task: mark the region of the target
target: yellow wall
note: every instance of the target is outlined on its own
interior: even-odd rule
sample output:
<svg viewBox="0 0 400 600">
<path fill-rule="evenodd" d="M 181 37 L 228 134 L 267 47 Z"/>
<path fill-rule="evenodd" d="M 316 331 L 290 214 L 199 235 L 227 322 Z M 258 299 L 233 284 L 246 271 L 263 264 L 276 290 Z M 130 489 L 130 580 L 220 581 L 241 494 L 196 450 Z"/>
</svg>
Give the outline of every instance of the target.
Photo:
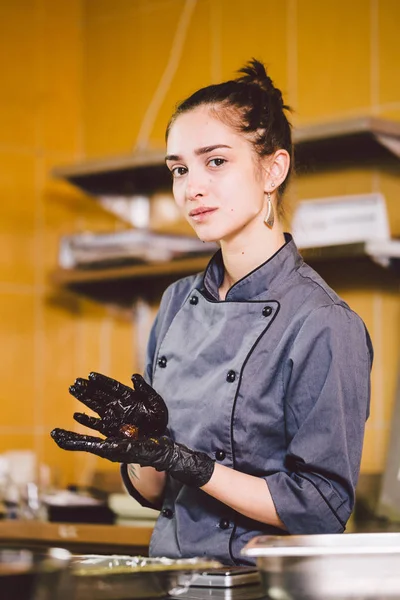
<svg viewBox="0 0 400 600">
<path fill-rule="evenodd" d="M 59 293 L 49 283 L 48 273 L 56 266 L 59 236 L 86 229 L 114 228 L 114 221 L 95 207 L 93 202 L 81 197 L 73 189 L 50 180 L 48 173 L 52 166 L 72 162 L 84 157 L 84 131 L 82 82 L 84 47 L 84 18 L 81 0 L 2 0 L 0 4 L 0 68 L 2 81 L 0 95 L 0 178 L 1 211 L 0 226 L 0 395 L 0 452 L 12 449 L 33 449 L 41 459 L 54 468 L 54 477 L 64 482 L 83 481 L 93 462 L 91 458 L 61 452 L 50 438 L 49 432 L 54 426 L 72 426 L 72 411 L 77 408 L 67 391 L 76 376 L 95 370 L 110 372 L 122 378 L 131 372 L 133 349 L 130 327 L 94 304 Z"/>
<path fill-rule="evenodd" d="M 200 86 L 229 77 L 251 56 L 262 58 L 294 112 L 292 120 L 295 125 L 369 114 L 400 120 L 400 56 L 397 26 L 400 19 L 400 2 L 393 0 L 204 0 L 189 3 L 179 0 L 4 0 L 0 3 L 0 22 L 6 25 L 0 37 L 2 88 L 0 95 L 0 190 L 3 208 L 0 229 L 1 398 L 0 451 L 17 447 L 35 449 L 40 457 L 59 471 L 63 482 L 83 482 L 95 465 L 105 470 L 113 467 L 90 456 L 61 452 L 49 438 L 48 431 L 55 426 L 73 427 L 72 412 L 78 406 L 66 390 L 75 377 L 96 369 L 128 382 L 136 363 L 135 328 L 103 307 L 52 288 L 47 278 L 56 263 L 59 235 L 89 229 L 110 229 L 121 226 L 72 188 L 49 179 L 50 167 L 89 157 L 129 153 L 139 141 L 152 147 L 162 147 L 165 125 L 175 103 Z M 384 464 L 400 347 L 399 281 L 371 268 L 366 279 L 348 263 L 326 273 L 329 279 L 365 320 L 372 335 L 376 353 L 373 381 L 373 413 L 368 425 L 363 464 L 364 472 L 381 472 Z M 287 194 L 291 209 L 298 199 L 346 193 L 383 191 L 387 198 L 393 234 L 400 235 L 399 172 L 375 166 L 298 177 Z M 162 93 L 147 133 L 139 130 L 174 47 L 176 68 Z M 176 35 L 180 18 L 188 20 L 181 53 Z M 344 284 L 342 274 L 353 269 Z"/>
</svg>

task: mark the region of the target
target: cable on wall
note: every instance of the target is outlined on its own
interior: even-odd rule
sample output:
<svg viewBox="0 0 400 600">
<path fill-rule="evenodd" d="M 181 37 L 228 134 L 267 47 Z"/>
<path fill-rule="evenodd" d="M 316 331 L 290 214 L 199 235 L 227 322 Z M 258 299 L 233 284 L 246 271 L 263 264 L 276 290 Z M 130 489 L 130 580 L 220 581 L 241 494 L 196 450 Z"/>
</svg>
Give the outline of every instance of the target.
<svg viewBox="0 0 400 600">
<path fill-rule="evenodd" d="M 146 147 L 158 113 L 161 107 L 179 65 L 187 33 L 193 13 L 198 0 L 186 0 L 177 27 L 166 67 L 156 90 L 143 119 L 138 135 L 134 151 L 140 151 L 145 149 Z"/>
</svg>

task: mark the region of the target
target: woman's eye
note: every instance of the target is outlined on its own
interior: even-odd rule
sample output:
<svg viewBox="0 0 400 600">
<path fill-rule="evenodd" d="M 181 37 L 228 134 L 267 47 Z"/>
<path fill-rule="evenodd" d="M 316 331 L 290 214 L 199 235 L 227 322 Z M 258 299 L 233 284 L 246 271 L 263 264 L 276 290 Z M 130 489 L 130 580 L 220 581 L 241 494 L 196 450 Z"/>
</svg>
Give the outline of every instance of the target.
<svg viewBox="0 0 400 600">
<path fill-rule="evenodd" d="M 174 178 L 180 177 L 186 174 L 187 170 L 187 168 L 182 166 L 177 166 L 172 168 L 171 169 L 171 173 Z"/>
<path fill-rule="evenodd" d="M 213 167 L 218 167 L 225 163 L 226 161 L 225 159 L 221 158 L 215 158 L 210 160 L 208 164 Z"/>
</svg>

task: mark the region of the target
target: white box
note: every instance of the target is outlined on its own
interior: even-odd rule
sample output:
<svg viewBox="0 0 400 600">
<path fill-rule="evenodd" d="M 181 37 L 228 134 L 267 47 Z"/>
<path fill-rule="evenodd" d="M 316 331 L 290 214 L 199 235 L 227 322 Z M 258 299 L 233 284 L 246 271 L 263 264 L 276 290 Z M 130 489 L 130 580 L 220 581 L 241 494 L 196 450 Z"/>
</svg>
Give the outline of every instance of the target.
<svg viewBox="0 0 400 600">
<path fill-rule="evenodd" d="M 296 208 L 292 222 L 292 233 L 298 248 L 307 248 L 364 242 L 375 240 L 386 240 L 390 239 L 390 233 L 385 200 L 381 194 L 377 193 L 331 197 L 301 201 Z"/>
</svg>

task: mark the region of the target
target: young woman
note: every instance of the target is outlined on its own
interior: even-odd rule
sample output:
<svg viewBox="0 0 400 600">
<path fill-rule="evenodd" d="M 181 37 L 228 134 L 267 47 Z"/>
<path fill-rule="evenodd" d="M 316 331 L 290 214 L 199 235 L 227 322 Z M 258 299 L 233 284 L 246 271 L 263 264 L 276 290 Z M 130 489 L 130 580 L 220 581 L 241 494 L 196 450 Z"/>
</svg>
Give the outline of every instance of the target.
<svg viewBox="0 0 400 600">
<path fill-rule="evenodd" d="M 151 541 L 150 554 L 169 557 L 212 556 L 227 564 L 246 564 L 239 552 L 247 541 L 258 534 L 302 534 L 343 532 L 353 507 L 370 394 L 371 343 L 363 322 L 301 257 L 291 236 L 283 231 L 280 219 L 282 196 L 291 168 L 292 145 L 290 127 L 280 91 L 274 85 L 260 62 L 253 60 L 241 72 L 237 79 L 201 89 L 179 105 L 168 126 L 166 163 L 172 174 L 174 199 L 200 239 L 218 241 L 220 248 L 203 273 L 177 281 L 166 290 L 150 336 L 145 380 L 134 374 L 135 391 L 98 373 L 76 381 L 70 392 L 99 415 L 99 419 L 77 412 L 74 419 L 106 435 L 106 439 L 56 429 L 51 434 L 63 449 L 88 451 L 122 464 L 123 479 L 129 492 L 143 504 L 161 509 Z M 130 424 L 139 428 L 139 440 L 127 437 Z"/>
</svg>

